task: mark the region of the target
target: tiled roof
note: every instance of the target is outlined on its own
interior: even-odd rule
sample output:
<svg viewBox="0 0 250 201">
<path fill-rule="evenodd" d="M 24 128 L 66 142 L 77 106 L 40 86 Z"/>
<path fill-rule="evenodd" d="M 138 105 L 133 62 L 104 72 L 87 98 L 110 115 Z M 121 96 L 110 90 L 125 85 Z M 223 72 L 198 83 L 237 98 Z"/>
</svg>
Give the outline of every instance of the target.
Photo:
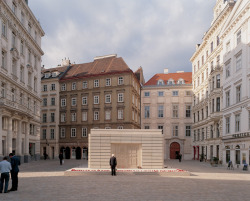
<svg viewBox="0 0 250 201">
<path fill-rule="evenodd" d="M 144 86 L 148 86 L 157 85 L 158 81 L 158 80 L 162 80 L 164 81 L 164 85 L 167 85 L 167 81 L 171 79 L 173 79 L 176 85 L 179 79 L 183 79 L 185 82 L 185 84 L 192 84 L 192 72 L 185 72 L 183 73 L 176 73 L 160 74 L 155 74 L 149 81 L 144 84 Z"/>
<path fill-rule="evenodd" d="M 53 68 L 45 69 L 42 70 L 42 74 L 43 73 L 49 72 L 47 73 L 51 72 L 55 72 L 56 71 L 60 72 L 64 72 L 67 68 L 69 66 L 65 66 L 61 67 L 57 67 Z"/>
<path fill-rule="evenodd" d="M 121 57 L 117 58 L 116 56 L 112 56 L 110 57 L 106 57 L 98 59 L 95 59 L 93 62 L 80 64 L 75 64 L 71 66 L 70 70 L 66 73 L 65 74 L 62 79 L 81 78 L 79 77 L 89 76 L 93 76 L 102 74 L 128 71 L 132 71 L 127 65 Z"/>
</svg>

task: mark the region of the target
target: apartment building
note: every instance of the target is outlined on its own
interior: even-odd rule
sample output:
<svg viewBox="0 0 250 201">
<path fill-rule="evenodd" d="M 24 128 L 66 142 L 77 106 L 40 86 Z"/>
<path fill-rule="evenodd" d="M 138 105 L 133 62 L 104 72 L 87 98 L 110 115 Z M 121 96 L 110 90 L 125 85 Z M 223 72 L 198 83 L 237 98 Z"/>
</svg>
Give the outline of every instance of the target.
<svg viewBox="0 0 250 201">
<path fill-rule="evenodd" d="M 191 135 L 192 123 L 192 73 L 190 72 L 177 71 L 176 73 L 168 73 L 168 69 L 164 69 L 164 73 L 155 75 L 147 82 L 143 85 L 141 94 L 142 114 L 142 129 L 161 129 L 165 139 L 164 146 L 164 159 L 177 159 L 180 152 L 185 160 L 192 160 L 192 145 L 191 147 L 192 139 Z"/>
<path fill-rule="evenodd" d="M 193 93 L 194 91 L 193 104 L 193 159 L 205 158 L 212 161 L 215 157 L 222 161 L 222 152 L 223 148 L 222 139 L 222 128 L 223 112 L 222 114 L 223 93 L 221 80 L 223 79 L 223 48 L 222 35 L 221 31 L 229 17 L 235 4 L 234 1 L 217 0 L 214 9 L 214 17 L 210 27 L 203 37 L 201 44 L 196 45 L 196 50 L 191 59 L 193 70 Z"/>
<path fill-rule="evenodd" d="M 22 159 L 20 160 L 26 162 L 30 160 L 40 158 L 40 100 L 41 61 L 41 57 L 43 54 L 41 47 L 41 39 L 44 34 L 44 32 L 28 5 L 28 1 L 12 0 L 1 0 L 0 3 L 0 33 L 1 47 L 0 68 L 0 85 L 1 89 L 0 100 L 0 158 L 13 152 Z"/>
<path fill-rule="evenodd" d="M 60 150 L 64 152 L 66 158 L 74 158 L 78 159 L 83 158 L 87 158 L 88 142 L 88 134 L 92 128 L 109 129 L 140 129 L 140 95 L 141 85 L 140 81 L 143 81 L 142 68 L 138 69 L 135 73 L 128 67 L 124 60 L 116 55 L 109 55 L 107 56 L 96 57 L 93 62 L 88 63 L 71 65 L 70 69 L 60 78 L 60 91 L 59 95 L 60 107 L 60 120 L 59 127 L 60 131 L 59 142 Z"/>
</svg>

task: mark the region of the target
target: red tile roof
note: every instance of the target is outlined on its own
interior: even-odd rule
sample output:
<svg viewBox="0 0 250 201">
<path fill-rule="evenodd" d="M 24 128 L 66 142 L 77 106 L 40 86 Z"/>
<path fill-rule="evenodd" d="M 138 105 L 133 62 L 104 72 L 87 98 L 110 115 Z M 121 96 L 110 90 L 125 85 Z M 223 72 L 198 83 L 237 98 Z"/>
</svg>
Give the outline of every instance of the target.
<svg viewBox="0 0 250 201">
<path fill-rule="evenodd" d="M 161 74 L 157 74 L 152 77 L 149 81 L 144 84 L 144 86 L 148 86 L 157 85 L 158 80 L 162 80 L 164 81 L 164 85 L 167 85 L 167 81 L 170 79 L 173 79 L 176 85 L 177 83 L 177 81 L 182 78 L 185 82 L 185 84 L 192 84 L 192 72 L 185 72 L 183 73 L 175 73 Z"/>
<path fill-rule="evenodd" d="M 109 56 L 111 57 L 107 57 L 96 59 L 93 62 L 80 64 L 75 64 L 71 66 L 70 70 L 66 73 L 65 74 L 61 80 L 68 79 L 85 77 L 86 76 L 93 76 L 110 73 L 128 72 L 132 72 L 132 71 L 120 56 L 118 59 L 116 56 Z"/>
</svg>

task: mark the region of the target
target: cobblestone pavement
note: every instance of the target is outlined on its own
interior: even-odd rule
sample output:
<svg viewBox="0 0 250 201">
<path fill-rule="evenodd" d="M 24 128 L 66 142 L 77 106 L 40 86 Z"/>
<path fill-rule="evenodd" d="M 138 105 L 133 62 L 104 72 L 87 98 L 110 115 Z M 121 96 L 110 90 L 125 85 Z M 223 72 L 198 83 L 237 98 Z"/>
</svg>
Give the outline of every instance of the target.
<svg viewBox="0 0 250 201">
<path fill-rule="evenodd" d="M 207 163 L 195 161 L 184 161 L 180 163 L 174 160 L 166 161 L 166 166 L 187 170 L 191 172 L 193 176 L 173 177 L 163 177 L 152 175 L 120 176 L 113 177 L 108 175 L 92 175 L 77 177 L 64 176 L 64 171 L 74 167 L 87 167 L 87 161 L 67 160 L 63 166 L 59 166 L 59 161 L 43 160 L 36 162 L 32 162 L 28 164 L 23 164 L 20 166 L 19 181 L 19 187 L 18 191 L 5 194 L 0 194 L 0 200 L 42 201 L 67 200 L 89 200 L 93 201 L 110 200 L 124 200 L 128 201 L 139 200 L 149 200 L 154 201 L 167 200 L 171 201 L 175 200 L 180 201 L 194 200 L 196 201 L 213 200 L 229 201 L 233 200 L 245 201 L 249 200 L 250 194 L 250 176 L 249 171 L 242 171 L 241 169 L 229 170 L 224 166 L 218 167 L 212 167 Z"/>
</svg>

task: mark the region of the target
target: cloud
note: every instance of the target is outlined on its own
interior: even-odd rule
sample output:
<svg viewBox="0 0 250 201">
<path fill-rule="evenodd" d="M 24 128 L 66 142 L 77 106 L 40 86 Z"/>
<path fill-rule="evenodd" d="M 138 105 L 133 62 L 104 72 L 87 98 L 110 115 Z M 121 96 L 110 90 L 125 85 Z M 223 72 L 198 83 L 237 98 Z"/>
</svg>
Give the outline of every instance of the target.
<svg viewBox="0 0 250 201">
<path fill-rule="evenodd" d="M 43 57 L 43 63 L 46 68 L 53 67 L 60 63 L 64 57 L 70 57 L 72 62 L 80 63 L 91 62 L 95 56 L 98 56 L 116 53 L 125 60 L 131 69 L 136 70 L 139 66 L 143 66 L 146 80 L 150 79 L 155 73 L 162 73 L 164 68 L 169 68 L 170 73 L 179 70 L 191 71 L 191 64 L 189 60 L 194 52 L 196 43 L 200 43 L 204 32 L 209 28 L 212 18 L 213 7 L 217 1 L 191 0 L 117 0 L 86 0 L 82 1 L 76 0 L 44 0 L 42 1 L 30 1 L 29 4 L 32 10 L 39 20 L 46 34 L 42 41 L 42 47 L 45 53 Z"/>
</svg>

